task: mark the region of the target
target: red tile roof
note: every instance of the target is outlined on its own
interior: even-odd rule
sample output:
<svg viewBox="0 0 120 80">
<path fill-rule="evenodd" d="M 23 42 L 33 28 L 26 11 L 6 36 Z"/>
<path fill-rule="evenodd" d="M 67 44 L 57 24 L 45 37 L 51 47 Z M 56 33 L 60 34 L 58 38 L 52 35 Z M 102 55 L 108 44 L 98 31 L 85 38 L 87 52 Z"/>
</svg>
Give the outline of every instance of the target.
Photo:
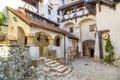
<svg viewBox="0 0 120 80">
<path fill-rule="evenodd" d="M 59 28 L 51 26 L 45 23 L 34 19 L 30 17 L 29 17 L 21 12 L 12 8 L 8 7 L 7 7 L 9 11 L 10 11 L 21 19 L 27 23 L 27 24 L 36 26 L 37 27 L 51 31 L 52 31 L 63 34 L 70 38 L 75 39 L 79 40 L 77 39 L 79 38 L 77 38 L 73 35 L 63 30 L 62 30 Z"/>
<path fill-rule="evenodd" d="M 53 21 L 46 18 L 34 12 L 22 7 L 19 7 L 19 9 L 23 9 L 26 13 L 30 13 L 31 14 L 36 15 L 36 17 L 46 20 L 51 23 L 56 24 L 54 25 L 59 26 L 59 24 L 55 22 L 53 22 Z"/>
</svg>

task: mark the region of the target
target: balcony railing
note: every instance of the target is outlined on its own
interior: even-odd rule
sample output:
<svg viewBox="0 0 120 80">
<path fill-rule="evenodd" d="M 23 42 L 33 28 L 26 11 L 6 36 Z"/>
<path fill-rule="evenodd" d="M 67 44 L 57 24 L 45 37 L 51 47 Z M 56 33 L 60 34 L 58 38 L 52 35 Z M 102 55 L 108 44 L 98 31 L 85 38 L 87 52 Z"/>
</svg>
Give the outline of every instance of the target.
<svg viewBox="0 0 120 80">
<path fill-rule="evenodd" d="M 74 13 L 63 15 L 62 21 L 68 20 L 80 17 L 85 16 L 89 14 L 89 11 L 87 9 L 83 9 Z"/>
</svg>

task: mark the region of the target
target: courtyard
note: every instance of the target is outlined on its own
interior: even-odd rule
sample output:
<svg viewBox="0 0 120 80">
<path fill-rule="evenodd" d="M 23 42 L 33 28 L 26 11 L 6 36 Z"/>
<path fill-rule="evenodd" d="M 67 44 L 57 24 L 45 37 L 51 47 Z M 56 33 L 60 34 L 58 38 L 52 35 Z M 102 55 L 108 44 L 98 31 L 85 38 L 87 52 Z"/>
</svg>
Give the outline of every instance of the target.
<svg viewBox="0 0 120 80">
<path fill-rule="evenodd" d="M 71 65 L 68 66 L 72 67 L 72 71 L 71 71 L 65 74 L 65 72 L 67 72 L 67 70 L 63 70 L 65 71 L 60 73 L 59 72 L 60 69 L 57 70 L 59 71 L 53 72 L 49 69 L 51 68 L 43 65 L 40 65 L 36 68 L 32 68 L 34 67 L 30 68 L 33 70 L 31 71 L 31 69 L 28 73 L 32 73 L 32 71 L 34 71 L 37 76 L 34 76 L 34 74 L 30 75 L 32 76 L 27 76 L 32 78 L 27 78 L 24 80 L 30 80 L 28 79 L 33 80 L 120 80 L 120 75 L 119 77 L 120 72 L 120 68 L 117 67 L 112 64 L 110 64 L 103 62 L 98 61 L 94 61 L 94 59 L 89 57 L 85 57 L 81 58 L 78 58 L 73 61 Z M 63 69 L 63 67 L 60 68 Z"/>
<path fill-rule="evenodd" d="M 0 80 L 120 80 L 120 42 L 119 44 L 120 36 L 120 21 L 119 23 L 120 16 L 119 11 L 120 13 L 120 0 L 12 0 L 12 3 L 9 2 L 9 0 L 0 0 L 0 6 L 1 4 L 0 11 Z"/>
<path fill-rule="evenodd" d="M 112 65 L 104 63 L 96 62 L 92 59 L 94 58 L 82 58 L 74 60 L 72 64 L 73 68 L 73 70 L 70 74 L 66 75 L 63 79 L 62 77 L 61 80 L 120 80 L 120 69 Z"/>
</svg>

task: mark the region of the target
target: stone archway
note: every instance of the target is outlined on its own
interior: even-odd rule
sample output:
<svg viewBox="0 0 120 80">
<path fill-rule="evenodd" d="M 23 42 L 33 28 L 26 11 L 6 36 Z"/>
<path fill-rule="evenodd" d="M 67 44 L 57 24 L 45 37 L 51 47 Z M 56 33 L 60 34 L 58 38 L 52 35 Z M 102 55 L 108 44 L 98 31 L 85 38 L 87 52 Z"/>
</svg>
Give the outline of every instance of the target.
<svg viewBox="0 0 120 80">
<path fill-rule="evenodd" d="M 17 37 L 18 45 L 20 45 L 24 46 L 25 44 L 25 34 L 24 30 L 20 27 L 18 27 L 17 30 Z"/>
<path fill-rule="evenodd" d="M 96 27 L 95 24 L 96 24 L 96 22 L 94 18 L 89 18 L 88 16 L 87 18 L 82 18 L 81 21 L 79 22 L 79 27 L 80 27 L 80 40 L 79 41 L 80 44 L 79 44 L 79 49 L 81 53 L 81 56 L 86 56 L 89 55 L 90 56 L 90 53 L 92 53 L 93 52 L 93 54 L 91 54 L 92 57 L 94 55 L 94 48 L 87 48 L 87 46 L 86 45 L 89 45 L 89 43 L 86 43 L 86 40 L 87 42 L 90 42 L 89 40 L 94 40 L 95 41 Z M 86 52 L 88 52 L 87 54 Z M 95 44 L 95 43 L 94 43 Z M 94 46 L 95 46 L 95 45 Z"/>
<path fill-rule="evenodd" d="M 74 25 L 76 25 L 72 22 L 68 22 L 64 24 L 64 26 L 65 30 L 66 30 L 71 33 L 75 32 L 74 31 Z"/>
<path fill-rule="evenodd" d="M 95 44 L 95 40 L 86 40 L 82 42 L 83 57 L 84 56 L 94 57 Z"/>
<path fill-rule="evenodd" d="M 34 41 L 35 46 L 38 46 L 39 48 L 40 53 L 38 54 L 41 56 L 47 56 L 48 51 L 48 47 L 51 43 L 51 36 L 48 34 L 44 32 L 38 32 L 35 34 Z"/>
</svg>

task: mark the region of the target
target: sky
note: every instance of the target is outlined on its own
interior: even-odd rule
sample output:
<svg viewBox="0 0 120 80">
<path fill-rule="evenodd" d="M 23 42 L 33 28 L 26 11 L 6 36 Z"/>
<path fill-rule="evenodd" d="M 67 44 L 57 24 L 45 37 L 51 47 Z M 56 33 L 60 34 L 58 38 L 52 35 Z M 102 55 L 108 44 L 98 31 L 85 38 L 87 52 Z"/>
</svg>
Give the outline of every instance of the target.
<svg viewBox="0 0 120 80">
<path fill-rule="evenodd" d="M 21 2 L 19 1 L 21 0 L 0 0 L 0 11 L 4 11 L 3 10 L 6 6 L 14 8 L 15 9 L 19 7 L 17 6 L 21 6 L 25 5 Z"/>
</svg>

